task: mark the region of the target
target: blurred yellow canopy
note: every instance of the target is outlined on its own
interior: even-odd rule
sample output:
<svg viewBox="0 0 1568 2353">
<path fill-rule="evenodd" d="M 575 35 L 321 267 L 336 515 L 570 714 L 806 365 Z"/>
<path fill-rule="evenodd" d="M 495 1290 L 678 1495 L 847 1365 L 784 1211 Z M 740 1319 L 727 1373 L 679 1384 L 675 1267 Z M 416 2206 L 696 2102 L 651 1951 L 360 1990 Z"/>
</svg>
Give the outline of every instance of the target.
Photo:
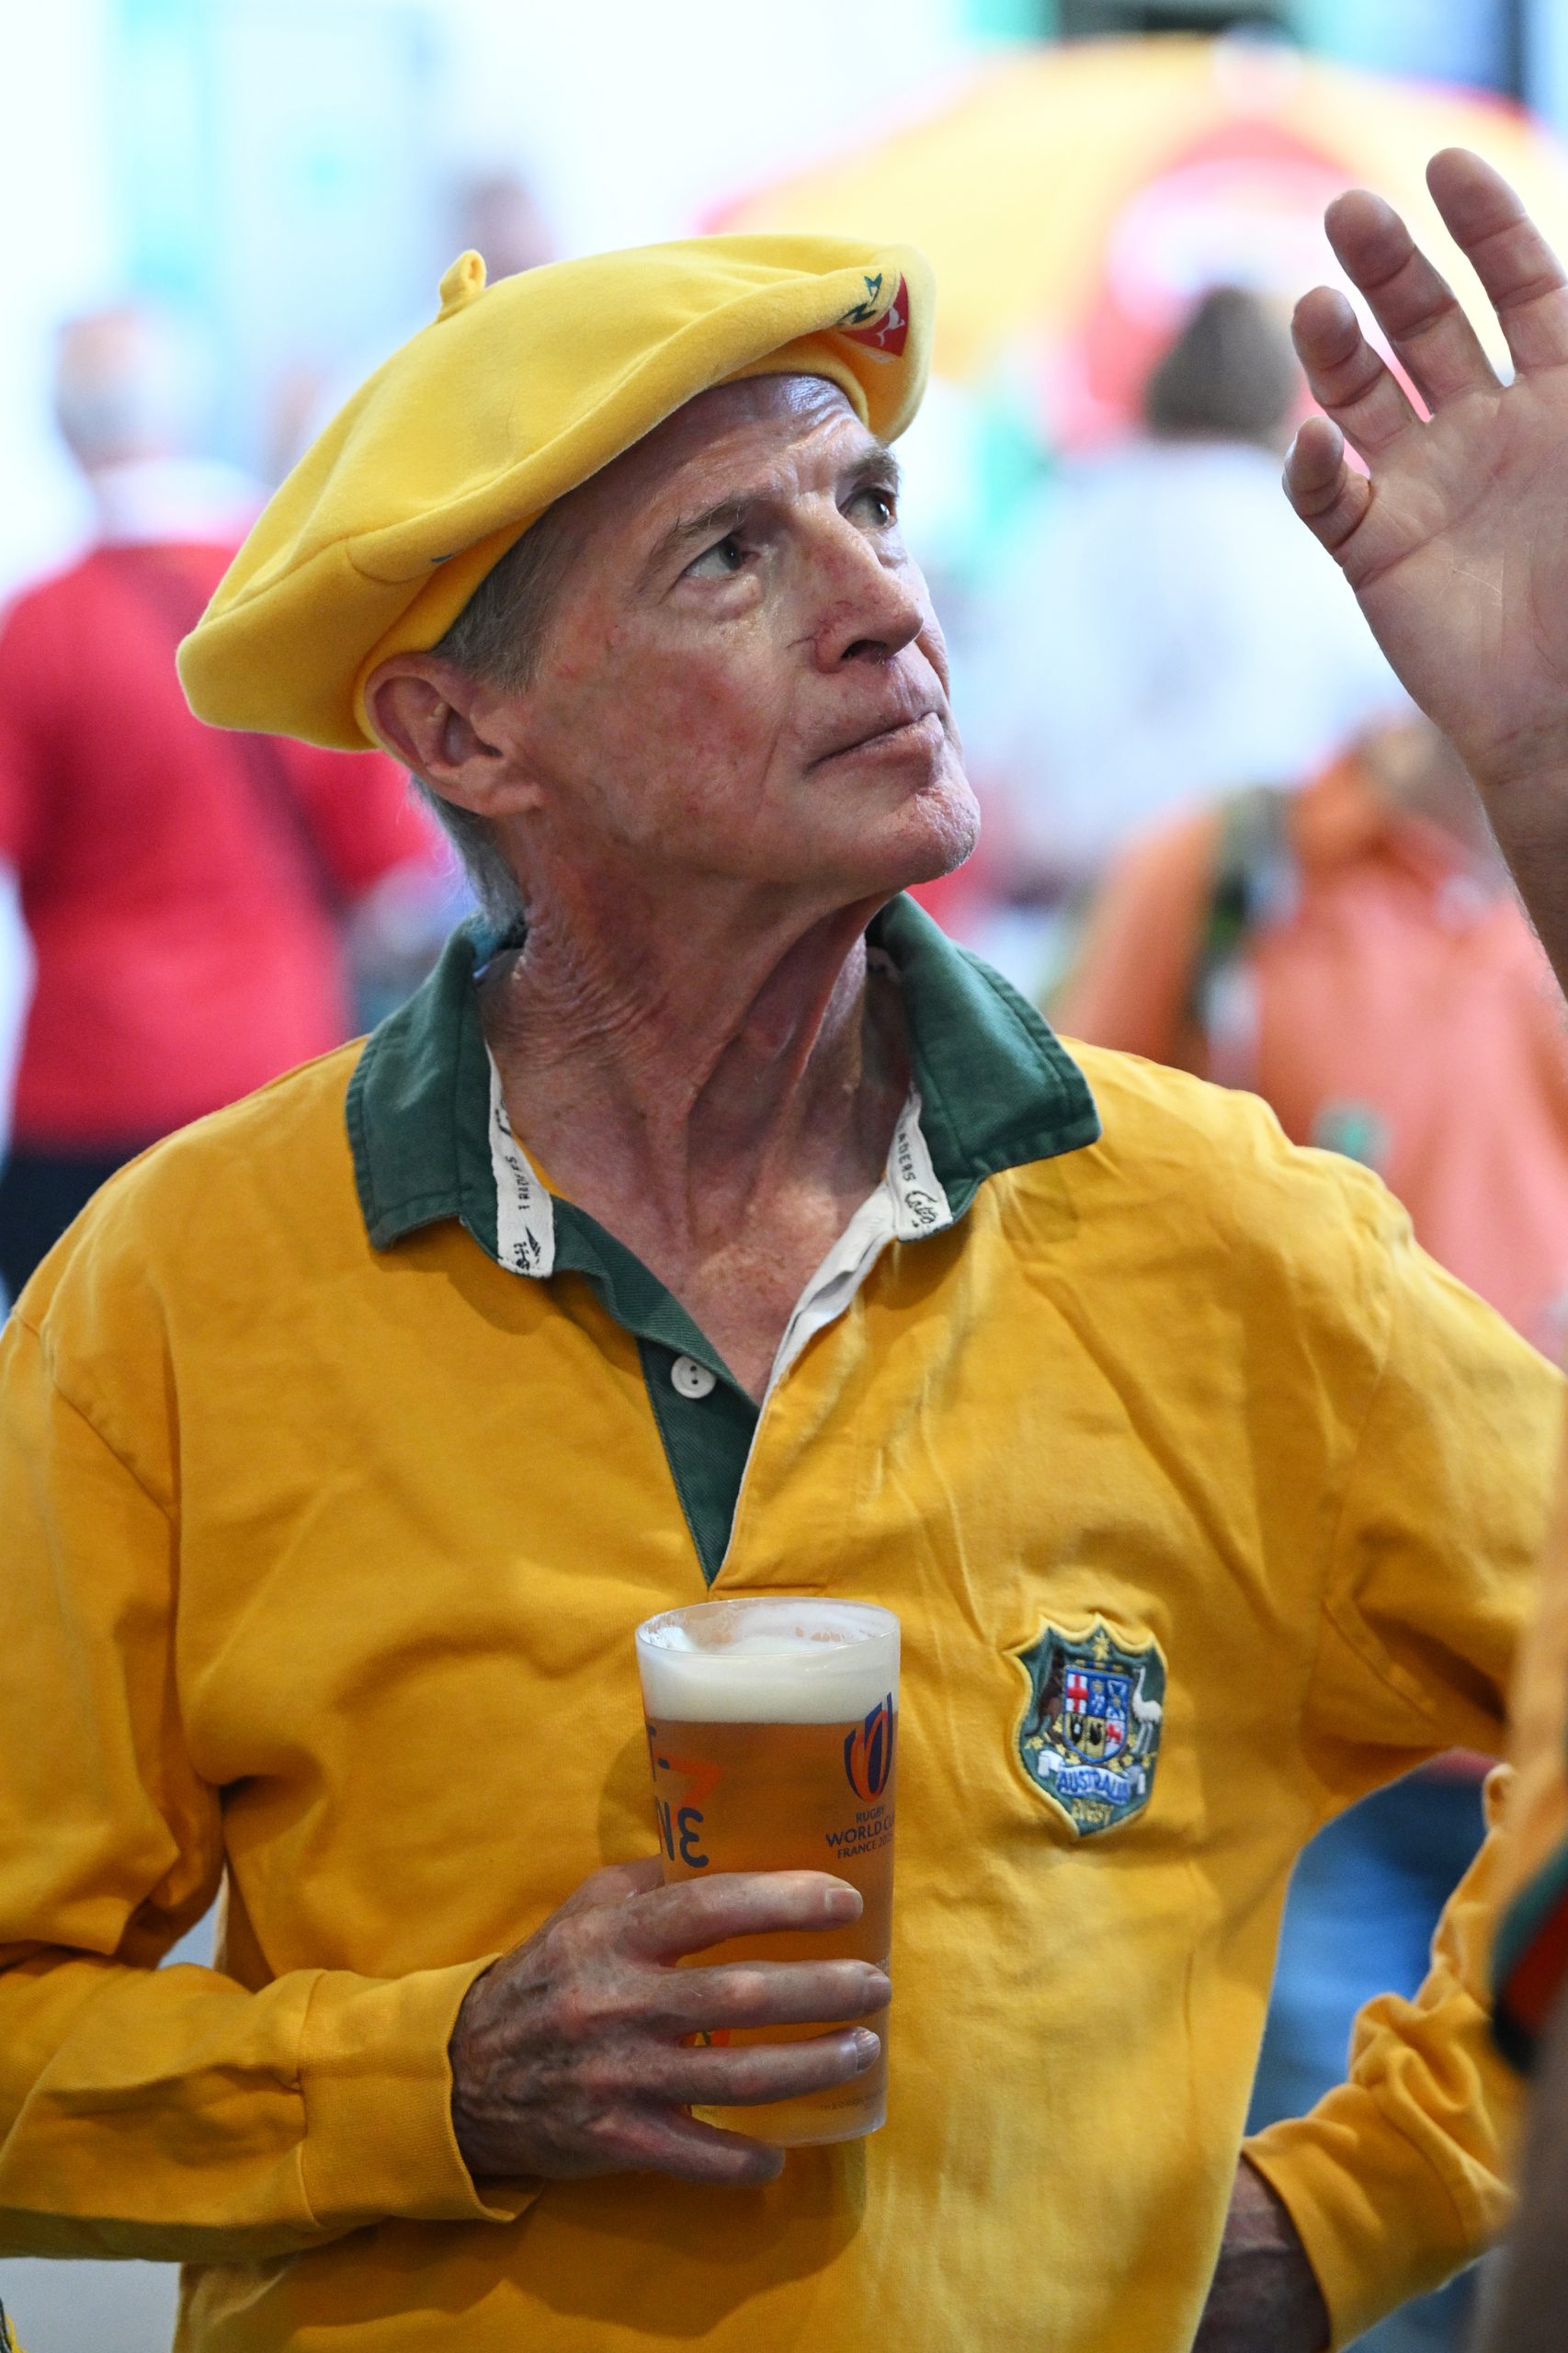
<svg viewBox="0 0 1568 2353">
<path fill-rule="evenodd" d="M 1496 354 L 1503 343 L 1474 278 L 1442 228 L 1423 179 L 1427 157 L 1448 144 L 1472 146 L 1508 176 L 1549 237 L 1568 241 L 1568 155 L 1545 130 L 1512 107 L 1472 92 L 1399 81 L 1322 61 L 1271 41 L 1165 37 L 1077 43 L 1017 52 L 976 73 L 941 108 L 815 169 L 743 196 L 713 225 L 733 230 L 895 235 L 917 244 L 933 263 L 943 294 L 932 364 L 950 380 L 978 381 L 1020 337 L 1051 343 L 1076 334 L 1108 297 L 1133 323 L 1166 328 L 1200 287 L 1228 280 L 1289 298 L 1338 274 L 1321 230 L 1322 205 L 1343 186 L 1368 185 L 1393 203 L 1446 270 Z"/>
</svg>

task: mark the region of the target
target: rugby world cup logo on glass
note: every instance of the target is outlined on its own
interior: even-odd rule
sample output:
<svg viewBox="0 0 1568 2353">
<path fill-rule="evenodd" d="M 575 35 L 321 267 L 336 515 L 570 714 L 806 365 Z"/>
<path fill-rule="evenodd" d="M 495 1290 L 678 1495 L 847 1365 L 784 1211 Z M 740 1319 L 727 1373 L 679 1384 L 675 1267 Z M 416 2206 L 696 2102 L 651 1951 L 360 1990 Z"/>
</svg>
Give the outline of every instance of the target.
<svg viewBox="0 0 1568 2353">
<path fill-rule="evenodd" d="M 846 1736 L 844 1745 L 845 1769 L 850 1785 L 857 1796 L 868 1802 L 882 1795 L 892 1770 L 896 1725 L 896 1713 L 890 1692 Z"/>
</svg>

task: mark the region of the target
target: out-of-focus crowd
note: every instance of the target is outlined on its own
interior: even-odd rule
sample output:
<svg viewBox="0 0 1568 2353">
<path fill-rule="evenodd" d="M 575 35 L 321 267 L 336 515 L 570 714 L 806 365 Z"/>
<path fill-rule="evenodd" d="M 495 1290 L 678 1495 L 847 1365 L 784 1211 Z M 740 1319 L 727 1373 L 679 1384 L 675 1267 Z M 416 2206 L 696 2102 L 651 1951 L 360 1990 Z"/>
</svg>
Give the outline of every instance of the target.
<svg viewBox="0 0 1568 2353">
<path fill-rule="evenodd" d="M 1462 771 L 1392 678 L 1335 572 L 1285 507 L 1278 466 L 1303 394 L 1283 322 L 1256 296 L 1221 286 L 1199 299 L 1147 381 L 1137 433 L 1042 476 L 989 578 L 955 617 L 963 725 L 987 829 L 971 866 L 922 895 L 954 933 L 1002 963 L 1072 1035 L 1143 1054 L 1265 1096 L 1292 1139 L 1364 1160 L 1404 1199 L 1422 1242 L 1540 1347 L 1560 1357 L 1568 1329 L 1568 1055 L 1553 986 Z M 445 856 L 392 762 L 201 728 L 184 707 L 173 659 L 261 503 L 263 488 L 199 452 L 176 331 L 130 307 L 78 318 L 60 334 L 53 386 L 58 426 L 91 491 L 97 529 L 85 554 L 13 599 L 0 626 L 0 1107 L 8 1133 L 0 1181 L 0 1279 L 10 1296 L 108 1173 L 155 1140 L 371 1022 L 419 980 L 464 900 Z M 1349 2015 L 1374 1990 L 1415 1990 L 1435 1915 L 1480 1840 L 1478 1775 L 1460 1757 L 1353 1811 L 1309 1852 L 1294 1889 L 1253 2122 L 1302 2110 L 1341 2074 Z M 1457 2342 L 1463 2284 L 1377 2332 L 1382 2352 Z M 539 258 L 500 190 L 476 228 L 494 276 Z M 298 440 L 325 395 L 302 387 Z"/>
<path fill-rule="evenodd" d="M 0 1295 L 14 1300 L 34 1267 L 113 1170 L 165 1135 L 371 1025 L 419 981 L 468 901 L 442 844 L 392 761 L 201 726 L 186 708 L 174 658 L 267 498 L 268 485 L 202 452 L 201 353 L 180 320 L 130 303 L 88 313 L 62 325 L 53 352 L 51 398 L 57 428 L 88 490 L 91 543 L 62 570 L 21 590 L 0 618 Z M 502 276 L 550 258 L 544 225 L 526 183 L 495 174 L 464 189 L 457 226 Z M 271 438 L 279 470 L 293 460 L 369 364 L 339 385 L 297 371 L 278 384 Z"/>
</svg>

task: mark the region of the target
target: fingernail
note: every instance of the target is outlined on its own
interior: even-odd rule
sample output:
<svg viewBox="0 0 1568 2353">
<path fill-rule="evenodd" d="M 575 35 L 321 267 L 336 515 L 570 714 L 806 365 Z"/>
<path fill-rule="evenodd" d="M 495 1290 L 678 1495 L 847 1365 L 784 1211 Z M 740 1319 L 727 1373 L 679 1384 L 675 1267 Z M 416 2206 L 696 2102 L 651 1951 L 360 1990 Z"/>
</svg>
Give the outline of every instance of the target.
<svg viewBox="0 0 1568 2353">
<path fill-rule="evenodd" d="M 859 1892 L 847 1882 L 835 1882 L 827 1892 L 827 1907 L 832 1917 L 846 1919 L 858 1917 L 863 1907 Z"/>
<path fill-rule="evenodd" d="M 864 2072 L 873 2064 L 880 2054 L 881 2045 L 879 2037 L 868 2029 L 855 2029 L 853 2038 L 858 2071 Z"/>
</svg>

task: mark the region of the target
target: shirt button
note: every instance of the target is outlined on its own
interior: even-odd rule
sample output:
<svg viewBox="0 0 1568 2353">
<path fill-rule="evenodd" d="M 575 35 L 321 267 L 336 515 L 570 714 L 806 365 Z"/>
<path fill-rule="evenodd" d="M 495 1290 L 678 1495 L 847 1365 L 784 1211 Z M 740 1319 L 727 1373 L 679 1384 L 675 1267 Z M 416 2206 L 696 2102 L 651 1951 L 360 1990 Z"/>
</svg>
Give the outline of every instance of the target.
<svg viewBox="0 0 1568 2353">
<path fill-rule="evenodd" d="M 716 1376 L 710 1369 L 687 1355 L 682 1355 L 674 1361 L 671 1370 L 672 1384 L 678 1393 L 688 1399 L 699 1400 L 708 1396 L 716 1386 Z"/>
</svg>

